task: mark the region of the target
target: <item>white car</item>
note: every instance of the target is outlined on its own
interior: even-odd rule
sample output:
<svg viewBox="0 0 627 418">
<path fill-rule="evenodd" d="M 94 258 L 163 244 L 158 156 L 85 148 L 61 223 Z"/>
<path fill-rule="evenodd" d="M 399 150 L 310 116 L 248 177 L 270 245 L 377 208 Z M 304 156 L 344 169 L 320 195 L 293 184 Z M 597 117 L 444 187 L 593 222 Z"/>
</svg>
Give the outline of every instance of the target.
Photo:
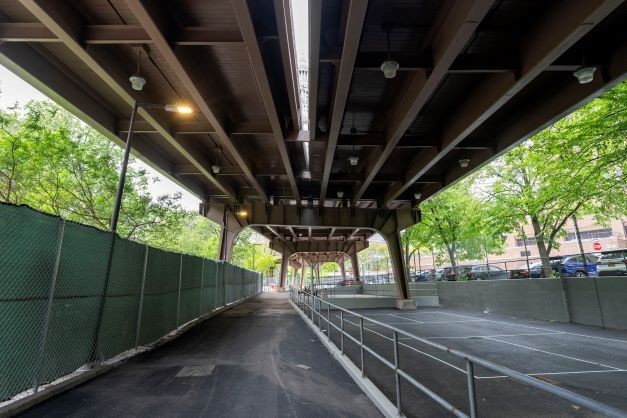
<svg viewBox="0 0 627 418">
<path fill-rule="evenodd" d="M 627 276 L 627 250 L 619 250 L 602 253 L 597 261 L 597 269 L 599 276 Z"/>
</svg>

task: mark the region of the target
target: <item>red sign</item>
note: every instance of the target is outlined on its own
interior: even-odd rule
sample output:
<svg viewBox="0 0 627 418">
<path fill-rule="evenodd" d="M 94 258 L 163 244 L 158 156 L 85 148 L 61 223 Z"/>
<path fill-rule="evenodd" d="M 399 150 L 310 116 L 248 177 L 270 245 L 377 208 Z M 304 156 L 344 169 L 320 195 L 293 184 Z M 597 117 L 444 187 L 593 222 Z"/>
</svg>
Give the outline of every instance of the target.
<svg viewBox="0 0 627 418">
<path fill-rule="evenodd" d="M 593 243 L 593 249 L 596 251 L 601 251 L 602 249 L 602 245 L 599 241 Z"/>
</svg>

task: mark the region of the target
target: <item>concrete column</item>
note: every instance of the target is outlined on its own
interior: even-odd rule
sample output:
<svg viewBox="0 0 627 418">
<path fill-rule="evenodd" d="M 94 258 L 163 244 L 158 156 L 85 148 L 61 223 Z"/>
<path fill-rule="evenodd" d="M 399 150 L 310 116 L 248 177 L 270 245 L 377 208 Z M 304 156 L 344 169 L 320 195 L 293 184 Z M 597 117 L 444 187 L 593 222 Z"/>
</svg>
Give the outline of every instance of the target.
<svg viewBox="0 0 627 418">
<path fill-rule="evenodd" d="M 345 268 L 344 261 L 342 260 L 341 259 L 338 263 L 338 264 L 340 268 L 340 272 L 342 280 L 344 280 L 346 279 Z"/>
<path fill-rule="evenodd" d="M 395 282 L 397 287 L 399 298 L 397 302 L 397 308 L 402 309 L 415 309 L 416 305 L 415 301 L 411 299 L 409 290 L 407 272 L 404 265 L 404 260 L 402 254 L 402 247 L 399 232 L 384 236 L 387 242 L 394 273 Z"/>
<path fill-rule="evenodd" d="M 320 284 L 320 264 L 317 264 L 315 268 L 316 282 L 318 284 Z"/>
<path fill-rule="evenodd" d="M 352 269 L 355 282 L 356 281 L 360 281 L 360 275 L 357 255 L 356 253 L 350 256 L 351 264 Z"/>
<path fill-rule="evenodd" d="M 289 256 L 285 251 L 282 255 L 282 260 L 281 265 L 280 276 L 279 291 L 281 291 L 285 289 L 287 275 L 288 269 L 288 264 Z"/>
<path fill-rule="evenodd" d="M 232 251 L 235 239 L 237 232 L 229 230 L 229 229 L 223 226 L 221 229 L 220 242 L 218 256 L 218 260 L 228 261 L 231 259 Z"/>
<path fill-rule="evenodd" d="M 293 268 L 293 274 L 291 282 L 292 286 L 297 287 L 297 282 L 299 270 L 300 270 L 301 266 L 295 266 L 297 267 Z"/>
<path fill-rule="evenodd" d="M 304 285 L 304 278 L 307 265 L 303 261 L 302 265 L 300 281 L 300 288 L 302 289 Z"/>
</svg>

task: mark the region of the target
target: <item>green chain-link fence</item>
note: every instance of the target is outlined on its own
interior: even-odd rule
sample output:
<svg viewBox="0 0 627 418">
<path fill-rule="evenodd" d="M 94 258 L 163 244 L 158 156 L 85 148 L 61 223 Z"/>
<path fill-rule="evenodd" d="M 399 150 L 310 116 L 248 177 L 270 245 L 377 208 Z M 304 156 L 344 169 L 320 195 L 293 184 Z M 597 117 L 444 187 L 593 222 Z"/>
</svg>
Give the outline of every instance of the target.
<svg viewBox="0 0 627 418">
<path fill-rule="evenodd" d="M 120 238 L 115 235 L 38 212 L 27 207 L 0 204 L 0 403 L 25 390 L 37 391 L 38 387 L 73 372 L 82 366 L 108 359 L 130 349 L 156 341 L 189 321 L 261 291 L 261 278 L 259 274 L 226 263 L 160 250 Z"/>
</svg>

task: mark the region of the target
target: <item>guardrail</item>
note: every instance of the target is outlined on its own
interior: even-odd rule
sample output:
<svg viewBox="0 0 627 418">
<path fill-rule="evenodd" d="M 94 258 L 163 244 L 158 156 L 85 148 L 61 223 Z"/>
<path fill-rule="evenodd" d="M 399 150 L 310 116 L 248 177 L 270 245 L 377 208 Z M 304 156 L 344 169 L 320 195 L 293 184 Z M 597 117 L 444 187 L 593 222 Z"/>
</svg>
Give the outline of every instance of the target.
<svg viewBox="0 0 627 418">
<path fill-rule="evenodd" d="M 340 352 L 344 355 L 344 339 L 347 338 L 359 346 L 360 354 L 360 365 L 353 363 L 360 368 L 362 377 L 367 377 L 365 371 L 365 351 L 395 372 L 395 401 L 398 415 L 402 417 L 401 400 L 401 378 L 423 393 L 456 416 L 462 418 L 476 418 L 478 414 L 477 409 L 474 366 L 478 365 L 506 376 L 512 379 L 549 393 L 609 417 L 627 418 L 627 413 L 610 406 L 573 392 L 550 384 L 486 360 L 439 344 L 392 326 L 335 305 L 307 292 L 292 288 L 290 292 L 290 298 L 294 305 L 311 321 L 311 325 L 316 326 L 316 319 L 318 329 L 326 334 L 329 342 L 333 343 L 331 337 L 331 327 L 340 333 Z M 431 390 L 416 380 L 399 366 L 399 334 L 462 359 L 466 362 L 467 387 L 469 406 L 469 414 L 465 413 Z M 364 320 L 385 328 L 393 333 L 393 343 L 394 361 L 391 362 L 364 343 Z M 359 339 L 346 332 L 344 328 L 344 317 L 345 313 L 359 318 Z M 340 326 L 331 321 L 331 309 L 338 310 L 340 315 Z M 326 305 L 326 317 L 322 313 Z M 326 322 L 326 330 L 322 327 Z"/>
</svg>

